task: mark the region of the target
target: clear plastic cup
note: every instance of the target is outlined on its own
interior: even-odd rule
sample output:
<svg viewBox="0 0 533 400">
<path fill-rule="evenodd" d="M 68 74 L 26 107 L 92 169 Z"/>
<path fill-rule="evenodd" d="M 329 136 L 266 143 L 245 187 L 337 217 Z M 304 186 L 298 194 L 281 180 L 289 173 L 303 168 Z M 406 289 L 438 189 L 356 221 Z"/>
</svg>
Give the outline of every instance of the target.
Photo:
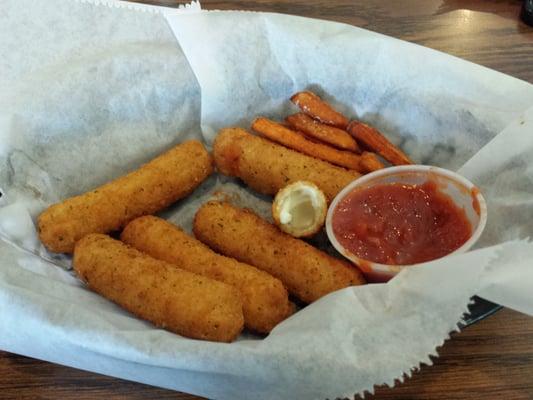
<svg viewBox="0 0 533 400">
<path fill-rule="evenodd" d="M 333 245 L 340 253 L 358 266 L 365 275 L 369 282 L 386 282 L 403 269 L 413 265 L 386 265 L 363 259 L 352 253 L 339 243 L 332 229 L 332 221 L 333 213 L 339 202 L 354 190 L 367 188 L 382 184 L 401 183 L 413 185 L 422 184 L 429 180 L 436 182 L 440 191 L 448 195 L 458 207 L 464 209 L 467 218 L 471 225 L 472 233 L 469 239 L 460 247 L 442 258 L 454 254 L 466 252 L 474 245 L 481 235 L 486 224 L 487 218 L 487 210 L 486 203 L 478 188 L 465 178 L 452 171 L 432 166 L 416 165 L 408 165 L 382 169 L 358 178 L 345 187 L 334 199 L 329 207 L 326 220 L 326 231 L 329 239 Z"/>
</svg>

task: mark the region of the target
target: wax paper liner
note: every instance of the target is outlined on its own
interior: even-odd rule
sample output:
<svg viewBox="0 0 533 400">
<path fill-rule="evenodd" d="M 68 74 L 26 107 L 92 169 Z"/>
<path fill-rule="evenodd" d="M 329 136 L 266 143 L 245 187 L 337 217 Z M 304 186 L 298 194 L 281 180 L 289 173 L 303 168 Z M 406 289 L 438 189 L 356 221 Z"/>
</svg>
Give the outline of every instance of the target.
<svg viewBox="0 0 533 400">
<path fill-rule="evenodd" d="M 0 346 L 5 350 L 123 378 L 220 399 L 334 398 L 372 390 L 375 384 L 392 384 L 426 362 L 455 329 L 473 293 L 531 314 L 533 307 L 527 286 L 533 275 L 528 263 L 533 253 L 532 244 L 522 239 L 531 236 L 533 139 L 529 133 L 533 122 L 533 89 L 529 84 L 443 54 L 347 25 L 273 14 L 251 13 L 200 13 L 184 16 L 54 0 L 35 2 L 6 1 L 0 23 L 0 189 L 3 195 L 0 199 Z M 86 289 L 67 269 L 70 259 L 47 253 L 37 239 L 34 223 L 36 215 L 50 203 L 89 189 L 131 169 L 185 138 L 203 137 L 209 146 L 217 129 L 228 124 L 246 126 L 257 113 L 280 119 L 294 110 L 287 99 L 296 90 L 313 88 L 348 115 L 375 124 L 418 161 L 456 169 L 480 186 L 489 204 L 489 223 L 478 250 L 405 271 L 388 284 L 349 288 L 330 294 L 295 314 L 264 339 L 245 333 L 233 344 L 208 343 L 184 338 L 154 328 Z M 215 195 L 252 208 L 268 218 L 269 198 L 250 191 L 233 179 L 213 175 L 190 197 L 161 214 L 189 230 L 192 217 L 197 206 Z"/>
</svg>

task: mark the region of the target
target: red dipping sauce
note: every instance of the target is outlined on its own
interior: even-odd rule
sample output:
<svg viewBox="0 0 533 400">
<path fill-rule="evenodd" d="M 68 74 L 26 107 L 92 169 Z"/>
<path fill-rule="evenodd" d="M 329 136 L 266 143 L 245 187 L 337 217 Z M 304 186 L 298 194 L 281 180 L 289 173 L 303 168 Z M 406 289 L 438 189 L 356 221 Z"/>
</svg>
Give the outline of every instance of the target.
<svg viewBox="0 0 533 400">
<path fill-rule="evenodd" d="M 337 204 L 332 217 L 332 229 L 338 241 L 344 248 L 360 258 L 381 264 L 396 265 L 410 265 L 436 259 L 446 255 L 461 247 L 471 236 L 472 228 L 464 210 L 458 207 L 449 196 L 439 191 L 437 184 L 431 180 L 419 185 L 412 185 L 396 183 L 378 185 L 366 188 L 357 189 L 350 193 Z"/>
</svg>

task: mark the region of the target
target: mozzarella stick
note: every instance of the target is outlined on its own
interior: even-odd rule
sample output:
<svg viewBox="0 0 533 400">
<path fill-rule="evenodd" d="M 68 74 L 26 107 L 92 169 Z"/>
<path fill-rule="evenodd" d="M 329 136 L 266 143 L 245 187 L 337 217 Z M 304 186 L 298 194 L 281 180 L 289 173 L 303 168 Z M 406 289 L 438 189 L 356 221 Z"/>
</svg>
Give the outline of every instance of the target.
<svg viewBox="0 0 533 400">
<path fill-rule="evenodd" d="M 295 94 L 291 97 L 291 101 L 299 107 L 304 113 L 317 120 L 323 123 L 343 129 L 345 129 L 349 122 L 346 117 L 332 108 L 328 103 L 324 101 L 318 96 L 312 92 L 308 91 L 304 91 Z"/>
<path fill-rule="evenodd" d="M 327 145 L 306 139 L 303 135 L 288 128 L 278 123 L 265 118 L 260 117 L 255 119 L 252 125 L 252 129 L 269 139 L 304 154 L 329 162 L 333 164 L 363 173 L 371 172 L 373 170 L 368 170 L 369 165 L 362 160 L 360 156 L 350 152 L 339 150 Z"/>
<path fill-rule="evenodd" d="M 116 303 L 135 315 L 169 331 L 191 338 L 225 342 L 230 342 L 238 336 L 243 327 L 242 303 L 238 291 L 229 285 L 176 268 L 174 265 L 155 259 L 103 234 L 89 234 L 76 243 L 74 254 L 73 266 L 80 278 L 94 291 Z"/>
<path fill-rule="evenodd" d="M 197 238 L 219 252 L 255 266 L 271 274 L 281 280 L 292 294 L 304 302 L 310 303 L 331 292 L 346 287 L 365 283 L 363 276 L 357 268 L 349 263 L 332 257 L 301 240 L 284 233 L 249 210 L 237 208 L 227 203 L 211 202 L 203 205 L 194 216 L 194 232 Z"/>
<path fill-rule="evenodd" d="M 303 113 L 297 113 L 287 117 L 286 121 L 294 130 L 302 132 L 308 136 L 329 144 L 337 148 L 358 153 L 361 152 L 354 138 L 344 130 L 318 122 L 307 115 Z"/>
<path fill-rule="evenodd" d="M 211 156 L 199 141 L 191 140 L 176 146 L 143 166 L 137 170 L 104 185 L 90 192 L 71 198 L 50 207 L 41 214 L 38 219 L 39 236 L 42 242 L 50 251 L 61 253 L 71 253 L 77 240 L 90 233 L 105 233 L 121 229 L 131 220 L 142 215 L 153 214 L 189 194 L 212 173 L 213 169 Z"/>
<path fill-rule="evenodd" d="M 245 326 L 254 331 L 267 334 L 276 325 L 291 314 L 293 309 L 288 299 L 288 294 L 281 281 L 254 267 L 231 258 L 217 254 L 204 244 L 186 233 L 176 226 L 160 218 L 152 216 L 145 216 L 136 219 L 129 223 L 122 233 L 120 240 L 153 257 L 167 262 L 194 273 L 229 284 L 239 290 L 243 303 L 243 309 Z"/>
<path fill-rule="evenodd" d="M 240 128 L 227 128 L 220 131 L 214 143 L 214 155 L 215 163 L 219 171 L 226 175 L 235 176 L 241 179 L 252 188 L 264 194 L 274 195 L 285 186 L 296 181 L 307 180 L 317 185 L 330 201 L 349 183 L 361 175 L 355 171 L 349 171 L 326 162 L 294 151 L 259 137 L 252 135 Z"/>
<path fill-rule="evenodd" d="M 350 134 L 369 149 L 377 153 L 392 164 L 395 165 L 404 165 L 413 164 L 413 163 L 406 154 L 388 140 L 383 134 L 373 127 L 357 121 L 352 121 L 349 125 L 347 129 Z"/>
</svg>

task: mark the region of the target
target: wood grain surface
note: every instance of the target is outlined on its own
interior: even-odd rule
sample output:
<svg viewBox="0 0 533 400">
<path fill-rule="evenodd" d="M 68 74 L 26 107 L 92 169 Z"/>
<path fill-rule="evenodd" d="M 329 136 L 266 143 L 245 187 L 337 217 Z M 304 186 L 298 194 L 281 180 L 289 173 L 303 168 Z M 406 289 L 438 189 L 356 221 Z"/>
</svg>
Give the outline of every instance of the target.
<svg viewBox="0 0 533 400">
<path fill-rule="evenodd" d="M 520 22 L 518 16 L 522 1 L 516 0 L 344 0 L 228 1 L 206 0 L 201 2 L 204 9 L 238 9 L 279 12 L 344 22 L 427 46 L 506 73 L 533 83 L 533 29 Z M 520 400 L 533 399 L 533 318 L 506 309 L 458 333 L 439 350 L 440 355 L 433 366 L 425 366 L 411 378 L 394 388 L 378 388 L 376 394 L 366 398 L 377 399 L 415 400 L 466 399 L 493 399 Z M 102 399 L 168 399 L 191 400 L 200 398 L 81 371 L 7 353 L 0 351 L 0 399 L 74 399 L 79 400 Z M 145 3 L 173 6 L 175 1 L 145 1 Z"/>
<path fill-rule="evenodd" d="M 366 399 L 425 400 L 449 400 L 453 399 L 476 400 L 522 400 L 533 399 L 533 318 L 505 309 L 455 335 L 439 351 L 440 356 L 432 366 L 425 366 L 411 378 L 394 388 L 378 388 L 375 395 Z M 7 353 L 0 353 L 0 399 L 18 399 L 22 400 L 41 399 L 89 400 L 102 398 L 106 400 L 139 399 L 161 399 L 194 400 L 201 398 L 73 369 Z"/>
</svg>

